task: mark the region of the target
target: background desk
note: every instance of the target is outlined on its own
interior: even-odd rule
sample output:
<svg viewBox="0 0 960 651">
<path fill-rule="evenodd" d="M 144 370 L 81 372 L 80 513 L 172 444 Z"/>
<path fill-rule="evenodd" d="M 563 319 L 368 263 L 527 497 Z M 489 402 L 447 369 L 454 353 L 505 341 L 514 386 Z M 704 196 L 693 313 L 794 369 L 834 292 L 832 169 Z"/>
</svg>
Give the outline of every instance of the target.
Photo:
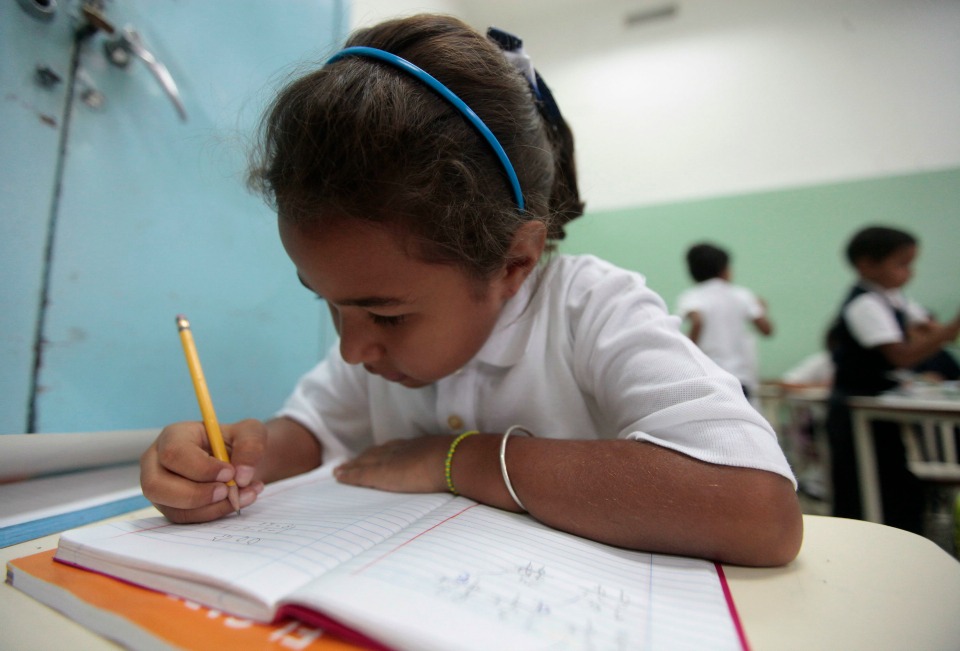
<svg viewBox="0 0 960 651">
<path fill-rule="evenodd" d="M 848 399 L 851 412 L 854 442 L 857 459 L 862 508 L 865 519 L 874 522 L 883 522 L 883 517 L 875 452 L 870 421 L 874 420 L 893 421 L 904 423 L 922 424 L 926 421 L 937 421 L 947 419 L 960 422 L 960 400 L 934 399 L 925 399 L 885 395 L 876 397 L 852 397 Z"/>
<path fill-rule="evenodd" d="M 815 507 L 822 510 L 804 510 L 813 513 L 829 513 L 831 492 L 829 473 L 830 448 L 825 425 L 830 388 L 825 385 L 809 385 L 789 384 L 778 381 L 768 381 L 761 384 L 760 391 L 761 411 L 777 433 L 778 440 L 797 478 L 799 491 L 819 502 Z"/>
<path fill-rule="evenodd" d="M 901 530 L 868 522 L 806 515 L 804 544 L 797 559 L 785 568 L 764 569 L 723 566 L 752 651 L 830 649 L 858 650 L 956 649 L 960 634 L 960 619 L 956 614 L 960 601 L 960 564 L 929 540 Z M 5 584 L 0 589 L 0 647 L 14 651 L 46 651 L 61 648 L 92 650 L 115 649 L 114 645 Z M 5 565 L 8 560 L 55 547 L 58 537 L 53 535 L 0 550 L 0 561 Z M 158 514 L 151 507 L 119 518 L 147 517 Z"/>
</svg>

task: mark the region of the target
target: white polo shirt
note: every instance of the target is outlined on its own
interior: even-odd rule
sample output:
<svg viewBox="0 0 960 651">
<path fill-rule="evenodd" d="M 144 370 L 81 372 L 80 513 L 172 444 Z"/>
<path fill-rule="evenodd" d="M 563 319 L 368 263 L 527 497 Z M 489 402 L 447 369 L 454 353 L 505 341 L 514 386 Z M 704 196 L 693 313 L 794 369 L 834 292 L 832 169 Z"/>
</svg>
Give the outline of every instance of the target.
<svg viewBox="0 0 960 651">
<path fill-rule="evenodd" d="M 861 280 L 861 285 L 868 290 L 850 301 L 843 310 L 843 317 L 853 337 L 865 348 L 872 348 L 882 345 L 904 341 L 904 334 L 896 320 L 894 310 L 900 310 L 905 314 L 908 326 L 926 322 L 930 318 L 928 312 L 921 306 L 908 298 L 898 289 L 887 289 Z"/>
<path fill-rule="evenodd" d="M 662 299 L 647 287 L 643 277 L 590 256 L 558 256 L 525 283 L 519 294 L 506 303 L 493 333 L 472 361 L 455 373 L 425 388 L 409 389 L 344 362 L 336 345 L 326 359 L 302 378 L 278 415 L 294 419 L 315 434 L 323 446 L 325 461 L 353 456 L 375 443 L 430 434 L 450 434 L 474 429 L 484 432 L 502 432 L 515 423 L 523 425 L 540 437 L 567 439 L 623 438 L 648 441 L 711 463 L 764 469 L 796 481 L 769 425 L 744 397 L 738 382 L 709 359 L 679 330 L 679 319 L 669 314 Z"/>
<path fill-rule="evenodd" d="M 748 289 L 719 278 L 714 278 L 697 284 L 681 293 L 677 302 L 677 312 L 682 318 L 693 312 L 699 312 L 703 323 L 697 344 L 717 364 L 737 377 L 754 395 L 757 391 L 759 379 L 756 337 L 752 329 L 752 322 L 764 314 L 764 308 L 754 293 Z"/>
</svg>

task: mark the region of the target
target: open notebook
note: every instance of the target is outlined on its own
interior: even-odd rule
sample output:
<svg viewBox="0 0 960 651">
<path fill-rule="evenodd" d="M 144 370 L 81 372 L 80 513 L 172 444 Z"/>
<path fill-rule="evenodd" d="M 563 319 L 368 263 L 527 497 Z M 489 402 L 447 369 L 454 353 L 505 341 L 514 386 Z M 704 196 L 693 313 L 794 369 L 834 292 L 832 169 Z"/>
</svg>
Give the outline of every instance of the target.
<svg viewBox="0 0 960 651">
<path fill-rule="evenodd" d="M 288 616 L 324 626 L 333 621 L 384 646 L 399 649 L 742 649 L 746 647 L 718 565 L 706 561 L 623 550 L 555 531 L 526 516 L 509 513 L 446 494 L 396 494 L 340 485 L 324 469 L 269 486 L 257 502 L 238 515 L 199 525 L 174 525 L 162 518 L 123 521 L 64 532 L 55 559 L 201 603 L 236 616 L 267 623 Z"/>
</svg>

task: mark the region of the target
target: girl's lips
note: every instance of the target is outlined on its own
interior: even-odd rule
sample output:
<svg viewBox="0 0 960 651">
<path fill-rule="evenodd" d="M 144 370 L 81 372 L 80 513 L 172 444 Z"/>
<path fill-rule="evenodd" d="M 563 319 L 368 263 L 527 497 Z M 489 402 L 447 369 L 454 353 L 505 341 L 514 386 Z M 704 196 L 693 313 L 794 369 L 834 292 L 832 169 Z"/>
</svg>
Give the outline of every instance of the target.
<svg viewBox="0 0 960 651">
<path fill-rule="evenodd" d="M 408 378 L 407 376 L 397 371 L 382 371 L 366 365 L 363 365 L 366 371 L 372 374 L 380 376 L 389 381 L 398 383 Z"/>
</svg>

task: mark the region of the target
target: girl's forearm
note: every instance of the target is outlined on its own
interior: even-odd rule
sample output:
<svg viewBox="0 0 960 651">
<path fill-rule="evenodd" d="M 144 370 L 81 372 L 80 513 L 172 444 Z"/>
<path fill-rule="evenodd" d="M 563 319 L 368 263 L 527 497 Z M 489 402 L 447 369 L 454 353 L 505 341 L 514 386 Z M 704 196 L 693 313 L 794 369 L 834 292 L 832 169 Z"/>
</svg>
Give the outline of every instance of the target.
<svg viewBox="0 0 960 651">
<path fill-rule="evenodd" d="M 802 538 L 802 517 L 794 488 L 788 479 L 766 471 L 705 463 L 656 445 L 635 441 L 575 441 L 510 437 L 507 449 L 508 472 L 516 493 L 533 516 L 552 527 L 598 541 L 632 549 L 702 557 L 735 564 L 764 566 L 783 565 L 796 557 Z M 474 500 L 509 510 L 518 510 L 504 483 L 499 462 L 500 435 L 472 436 L 461 444 L 453 470 L 458 491 Z"/>
</svg>

